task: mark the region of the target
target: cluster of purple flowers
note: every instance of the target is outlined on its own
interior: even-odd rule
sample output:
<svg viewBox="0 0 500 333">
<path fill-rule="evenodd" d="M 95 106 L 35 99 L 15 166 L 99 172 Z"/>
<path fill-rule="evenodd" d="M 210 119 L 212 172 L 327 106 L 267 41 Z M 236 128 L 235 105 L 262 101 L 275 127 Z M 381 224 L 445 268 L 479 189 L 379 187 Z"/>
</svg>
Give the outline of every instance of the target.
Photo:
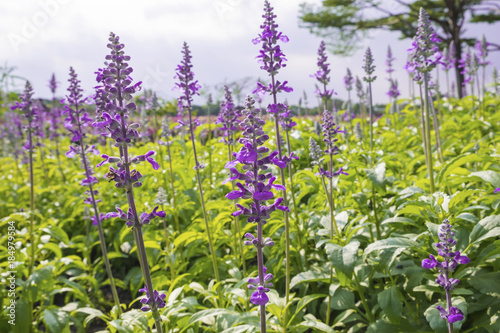
<svg viewBox="0 0 500 333">
<path fill-rule="evenodd" d="M 345 133 L 345 131 L 341 130 L 339 126 L 336 126 L 333 117 L 332 112 L 325 110 L 323 114 L 322 129 L 322 134 L 324 137 L 323 141 L 325 142 L 326 146 L 324 153 L 329 155 L 331 159 L 334 155 L 339 155 L 340 151 L 336 143 L 339 140 L 336 137 L 338 133 Z M 324 170 L 320 165 L 318 174 L 325 177 L 330 179 L 337 176 L 341 174 L 348 175 L 348 174 L 344 172 L 342 167 L 338 170 L 334 172 Z"/>
<path fill-rule="evenodd" d="M 324 42 L 325 41 L 321 41 L 318 51 L 318 58 L 317 62 L 318 68 L 317 72 L 310 76 L 317 79 L 322 85 L 322 91 L 318 86 L 318 90 L 316 92 L 320 97 L 322 99 L 327 99 L 327 100 L 331 99 L 332 95 L 336 94 L 333 89 L 329 90 L 328 91 L 327 86 L 330 81 L 329 73 L 330 73 L 328 58 L 326 54 L 326 46 Z"/>
<path fill-rule="evenodd" d="M 374 73 L 376 65 L 373 65 L 374 59 L 370 47 L 368 47 L 365 52 L 364 63 L 365 64 L 361 67 L 364 69 L 366 76 L 362 78 L 364 81 L 369 83 L 375 81 L 377 77 L 372 75 Z"/>
<path fill-rule="evenodd" d="M 412 43 L 412 47 L 408 51 L 410 52 L 408 61 L 405 67 L 408 71 L 413 73 L 413 80 L 419 83 L 423 82 L 423 78 L 422 74 L 430 72 L 440 61 L 442 55 L 437 44 L 441 42 L 431 25 L 427 12 L 422 7 L 420 9 L 417 32 Z"/>
<path fill-rule="evenodd" d="M 278 198 L 270 205 L 266 205 L 266 201 L 273 199 L 274 195 L 271 189 L 285 191 L 285 187 L 274 183 L 276 179 L 268 170 L 271 163 L 283 169 L 289 160 L 284 159 L 279 160 L 277 150 L 269 153 L 270 149 L 262 145 L 270 138 L 263 130 L 264 120 L 259 118 L 260 109 L 254 108 L 254 100 L 248 96 L 245 103 L 245 108 L 242 112 L 245 118 L 240 124 L 243 128 L 242 136 L 238 141 L 243 145 L 238 152 L 233 153 L 235 159 L 227 164 L 225 168 L 229 168 L 231 175 L 226 181 L 236 180 L 244 181 L 244 185 L 240 182 L 236 183 L 238 189 L 227 194 L 226 198 L 232 200 L 241 199 L 252 199 L 250 206 L 246 207 L 240 204 L 235 205 L 239 208 L 231 215 L 235 216 L 242 215 L 247 216 L 247 222 L 257 223 L 257 237 L 248 232 L 245 236 L 247 238 L 246 245 L 252 245 L 256 247 L 259 272 L 259 279 L 249 279 L 249 289 L 256 289 L 251 298 L 252 303 L 259 305 L 264 305 L 269 301 L 266 292 L 272 284 L 268 281 L 272 278 L 272 274 L 267 274 L 263 262 L 262 248 L 274 245 L 270 238 L 263 239 L 262 228 L 269 218 L 271 213 L 276 210 L 288 211 L 287 207 L 281 205 L 283 198 Z M 242 165 L 242 173 L 234 167 L 238 164 Z"/>
<path fill-rule="evenodd" d="M 109 39 L 110 43 L 106 46 L 112 51 L 106 57 L 105 68 L 98 70 L 96 80 L 100 85 L 96 87 L 96 103 L 98 110 L 98 119 L 91 125 L 107 132 L 102 134 L 114 140 L 114 146 L 119 148 L 120 157 L 101 155 L 104 160 L 97 165 L 100 166 L 106 163 L 116 164 L 116 168 L 110 167 L 106 176 L 109 181 L 114 181 L 116 187 L 125 189 L 129 206 L 127 213 L 123 212 L 117 205 L 117 212 L 111 212 L 105 215 L 107 218 L 118 217 L 126 222 L 127 226 L 140 230 L 143 225 L 149 223 L 154 217 L 165 217 L 164 211 L 157 211 L 158 206 L 153 209 L 151 213 L 143 213 L 139 216 L 136 209 L 133 194 L 133 189 L 142 186 L 140 179 L 143 175 L 135 169 L 131 170 L 131 166 L 145 161 L 149 162 L 156 171 L 159 167 L 158 163 L 152 158 L 154 151 L 150 151 L 145 154 L 133 157 L 129 155 L 128 147 L 132 145 L 132 141 L 140 137 L 137 131 L 140 125 L 136 123 L 128 124 L 129 112 L 137 110 L 132 94 L 140 90 L 140 82 L 133 84 L 133 80 L 130 76 L 133 70 L 127 62 L 131 58 L 123 52 L 124 44 L 120 43 L 119 37 L 111 33 Z M 163 294 L 157 297 L 157 291 L 153 292 L 152 299 L 146 289 L 147 297 L 141 302 L 149 306 L 143 307 L 143 311 L 152 310 L 156 321 L 157 317 L 156 311 L 164 305 Z M 143 275 L 147 285 L 151 284 L 151 278 L 149 274 L 149 268 L 146 260 L 143 264 Z M 142 233 L 140 233 L 138 248 L 144 262 L 145 250 L 143 246 Z"/>
<path fill-rule="evenodd" d="M 459 279 L 455 279 L 450 276 L 458 264 L 466 264 L 470 263 L 470 259 L 466 256 L 460 254 L 460 251 L 453 251 L 453 247 L 457 244 L 453 237 L 455 235 L 451 230 L 451 226 L 448 219 L 445 219 L 440 227 L 438 235 L 440 240 L 436 245 L 439 256 L 444 257 L 444 262 L 439 261 L 432 255 L 430 255 L 430 259 L 424 259 L 422 262 L 422 268 L 429 269 L 438 268 L 439 272 L 439 276 L 435 281 L 445 290 L 448 310 L 446 310 L 441 306 L 436 306 L 440 313 L 441 317 L 451 323 L 463 320 L 463 314 L 461 310 L 451 305 L 451 295 L 450 291 L 459 283 Z"/>
<path fill-rule="evenodd" d="M 220 140 L 227 145 L 234 145 L 234 134 L 238 129 L 237 125 L 240 114 L 236 108 L 233 101 L 231 92 L 228 86 L 224 84 L 224 101 L 221 102 L 220 107 L 220 112 L 215 124 L 222 124 L 221 128 L 224 137 Z"/>
<path fill-rule="evenodd" d="M 28 132 L 27 140 L 23 148 L 29 151 L 33 151 L 34 147 L 33 142 L 33 135 L 37 130 L 38 128 L 36 124 L 38 114 L 37 110 L 34 106 L 33 95 L 33 89 L 29 81 L 26 81 L 24 92 L 20 96 L 20 102 L 16 100 L 15 104 L 10 108 L 13 110 L 20 109 L 22 113 L 27 120 L 27 124 L 24 128 L 25 131 Z"/>
<path fill-rule="evenodd" d="M 272 95 L 282 91 L 287 92 L 293 91 L 292 87 L 287 86 L 288 81 L 281 82 L 279 81 L 274 82 L 274 77 L 282 67 L 286 67 L 285 61 L 287 60 L 278 43 L 279 40 L 286 44 L 289 40 L 287 36 L 276 30 L 278 26 L 275 22 L 276 15 L 273 12 L 273 7 L 271 7 L 269 2 L 266 0 L 264 7 L 263 24 L 259 27 L 264 30 L 257 37 L 251 41 L 255 44 L 262 43 L 262 47 L 257 58 L 261 65 L 261 69 L 266 71 L 272 78 L 272 82 L 267 86 L 259 82 L 257 84 L 258 87 L 252 93 L 262 96 L 268 93 Z M 267 111 L 271 113 L 279 111 L 281 109 L 276 105 L 271 104 Z"/>
<path fill-rule="evenodd" d="M 179 116 L 185 116 L 186 110 L 190 121 L 179 120 L 179 125 L 176 127 L 186 126 L 193 127 L 193 130 L 201 124 L 199 119 L 191 119 L 192 116 L 190 112 L 194 95 L 199 95 L 199 90 L 202 86 L 198 84 L 198 80 L 194 80 L 194 74 L 192 70 L 191 56 L 189 48 L 186 42 L 184 42 L 182 51 L 183 57 L 181 64 L 177 65 L 175 78 L 176 78 L 180 81 L 175 83 L 177 89 L 182 92 L 181 96 L 177 99 L 179 114 Z"/>
<path fill-rule="evenodd" d="M 80 85 L 80 81 L 74 69 L 70 66 L 70 76 L 69 80 L 70 84 L 68 88 L 69 95 L 66 96 L 66 102 L 63 114 L 67 114 L 65 121 L 65 126 L 72 135 L 71 140 L 75 145 L 70 145 L 69 150 L 66 154 L 66 157 L 72 158 L 79 155 L 84 169 L 85 178 L 81 182 L 81 186 L 89 186 L 90 190 L 86 191 L 88 196 L 84 202 L 88 204 L 93 204 L 101 201 L 95 200 L 95 196 L 98 192 L 90 187 L 97 183 L 97 179 L 94 175 L 93 169 L 87 156 L 90 152 L 98 156 L 99 152 L 94 145 L 82 144 L 86 135 L 83 129 L 88 126 L 93 121 L 83 107 L 85 103 Z M 94 225 L 98 223 L 94 215 Z"/>
<path fill-rule="evenodd" d="M 468 83 L 474 83 L 474 79 L 479 69 L 480 62 L 478 57 L 476 53 L 474 53 L 469 46 L 464 54 L 463 58 L 459 60 L 458 68 L 462 68 L 461 74 L 464 74 L 464 78 L 463 85 L 465 85 Z"/>
<path fill-rule="evenodd" d="M 353 77 L 351 72 L 349 68 L 347 68 L 347 72 L 345 76 L 344 77 L 344 84 L 347 91 L 350 92 L 353 88 L 354 81 L 354 77 Z"/>
</svg>

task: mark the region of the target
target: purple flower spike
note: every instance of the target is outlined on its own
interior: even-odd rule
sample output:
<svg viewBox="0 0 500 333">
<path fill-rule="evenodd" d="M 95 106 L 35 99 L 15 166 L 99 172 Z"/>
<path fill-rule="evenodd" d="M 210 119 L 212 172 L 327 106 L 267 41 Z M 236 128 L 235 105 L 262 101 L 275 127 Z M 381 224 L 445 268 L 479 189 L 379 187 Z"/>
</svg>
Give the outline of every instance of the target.
<svg viewBox="0 0 500 333">
<path fill-rule="evenodd" d="M 333 94 L 336 94 L 333 89 L 328 91 L 327 86 L 330 81 L 329 73 L 330 73 L 328 58 L 326 54 L 326 46 L 324 42 L 325 41 L 321 41 L 318 51 L 318 62 L 317 60 L 318 69 L 316 73 L 310 76 L 315 78 L 319 81 L 322 86 L 323 90 L 321 91 L 319 87 L 316 93 L 321 97 L 319 98 L 330 100 Z"/>
<path fill-rule="evenodd" d="M 349 68 L 347 68 L 347 73 L 344 77 L 344 83 L 345 87 L 348 92 L 352 90 L 353 89 L 354 79 L 351 72 Z"/>
<path fill-rule="evenodd" d="M 49 82 L 48 86 L 54 95 L 57 88 L 59 82 L 56 81 L 55 74 L 52 74 L 51 78 Z"/>
<path fill-rule="evenodd" d="M 495 194 L 500 192 L 500 188 L 496 188 L 494 192 Z"/>
<path fill-rule="evenodd" d="M 226 84 L 224 85 L 225 97 L 224 101 L 220 105 L 220 112 L 215 124 L 220 124 L 222 125 L 221 129 L 223 133 L 223 139 L 220 140 L 227 145 L 232 145 L 235 143 L 234 136 L 237 130 L 238 118 L 240 115 L 239 111 L 236 108 L 233 101 L 231 92 Z"/>
<path fill-rule="evenodd" d="M 264 7 L 264 15 L 262 15 L 264 21 L 260 28 L 264 30 L 256 38 L 252 40 L 253 44 L 258 44 L 262 43 L 262 48 L 259 55 L 256 57 L 261 65 L 260 68 L 266 71 L 271 75 L 276 75 L 281 68 L 286 67 L 285 63 L 287 60 L 285 56 L 282 52 L 278 41 L 285 43 L 289 41 L 288 37 L 277 31 L 278 26 L 275 22 L 276 15 L 273 12 L 273 8 L 267 0 L 266 0 Z M 278 91 L 277 87 L 273 87 Z M 269 88 L 263 88 L 266 90 Z"/>
<path fill-rule="evenodd" d="M 374 59 L 370 48 L 369 47 L 366 49 L 364 61 L 364 66 L 362 66 L 365 71 L 366 76 L 362 78 L 364 81 L 369 82 L 374 82 L 377 77 L 371 75 L 374 73 L 375 69 L 376 66 L 373 65 Z"/>
<path fill-rule="evenodd" d="M 430 73 L 435 66 L 441 62 L 442 55 L 437 44 L 441 42 L 431 25 L 427 12 L 422 7 L 420 9 L 417 32 L 412 42 L 412 46 L 409 50 L 409 58 L 406 67 L 409 72 L 413 73 L 413 80 L 420 84 L 423 84 L 423 73 Z"/>
<path fill-rule="evenodd" d="M 440 313 L 441 317 L 451 323 L 463 320 L 463 314 L 461 310 L 451 305 L 451 296 L 450 291 L 454 289 L 459 282 L 459 280 L 451 277 L 451 274 L 459 264 L 466 264 L 470 263 L 470 259 L 466 255 L 461 255 L 459 251 L 453 251 L 456 242 L 453 238 L 454 234 L 451 230 L 451 226 L 447 218 L 441 224 L 438 235 L 440 240 L 436 245 L 439 255 L 444 258 L 444 261 L 438 261 L 432 254 L 429 259 L 422 260 L 422 267 L 426 269 L 432 269 L 437 267 L 439 271 L 439 275 L 436 281 L 445 291 L 446 295 L 448 311 L 441 306 L 436 306 Z"/>
<path fill-rule="evenodd" d="M 248 279 L 248 288 L 252 290 L 257 290 L 251 295 L 250 300 L 254 305 L 261 305 L 265 306 L 269 301 L 269 299 L 266 293 L 271 289 L 268 288 L 273 286 L 273 284 L 269 282 L 274 276 L 271 274 L 266 274 L 267 268 L 263 266 L 263 273 L 264 277 L 261 283 L 255 279 L 251 278 Z"/>
</svg>

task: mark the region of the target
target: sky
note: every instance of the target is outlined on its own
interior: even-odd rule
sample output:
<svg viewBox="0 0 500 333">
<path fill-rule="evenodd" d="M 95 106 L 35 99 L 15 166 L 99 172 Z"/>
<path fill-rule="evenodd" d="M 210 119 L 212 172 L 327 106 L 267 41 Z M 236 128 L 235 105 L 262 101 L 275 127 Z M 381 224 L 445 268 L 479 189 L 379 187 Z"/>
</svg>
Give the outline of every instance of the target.
<svg viewBox="0 0 500 333">
<path fill-rule="evenodd" d="M 219 89 L 223 84 L 250 78 L 244 91 L 245 95 L 255 89 L 257 78 L 267 79 L 267 74 L 260 67 L 255 58 L 258 54 L 260 45 L 254 45 L 251 40 L 259 34 L 262 21 L 263 1 L 234 0 L 153 0 L 143 1 L 121 0 L 2 0 L 0 4 L 0 66 L 6 65 L 16 67 L 13 74 L 30 80 L 34 88 L 36 97 L 50 98 L 51 94 L 47 84 L 53 72 L 61 85 L 56 93 L 59 98 L 66 94 L 69 67 L 73 66 L 79 76 L 85 96 L 93 93 L 92 87 L 96 85 L 94 72 L 104 65 L 109 33 L 114 31 L 125 45 L 125 52 L 133 58 L 129 63 L 135 69 L 131 76 L 135 81 L 143 81 L 143 88 L 155 90 L 161 98 L 176 99 L 179 93 L 173 90 L 175 69 L 182 59 L 181 51 L 183 42 L 187 42 L 192 53 L 193 71 L 204 91 L 210 91 L 216 100 L 223 94 Z M 314 94 L 315 79 L 309 76 L 316 71 L 317 52 L 321 39 L 299 25 L 299 4 L 305 2 L 319 4 L 320 0 L 272 0 L 280 30 L 291 40 L 281 47 L 288 59 L 287 66 L 278 73 L 277 80 L 287 81 L 294 91 L 280 96 L 295 105 L 305 90 L 311 107 L 317 105 L 317 99 Z M 398 33 L 375 31 L 364 41 L 362 49 L 349 58 L 328 54 L 331 67 L 331 83 L 329 87 L 338 93 L 337 98 L 347 99 L 347 92 L 342 83 L 348 66 L 354 75 L 363 76 L 362 66 L 365 47 L 370 47 L 374 55 L 377 79 L 373 87 L 374 102 L 387 103 L 388 80 L 385 71 L 385 61 L 388 44 L 396 58 L 394 75 L 399 82 L 402 95 L 408 95 L 408 81 L 404 67 L 407 52 L 412 40 L 398 40 Z M 495 33 L 500 27 L 498 23 L 494 25 L 477 25 L 468 29 L 466 36 L 478 37 L 485 33 L 487 40 L 500 44 L 499 36 Z M 500 69 L 500 57 L 497 53 L 490 53 L 489 60 Z M 204 104 L 206 97 L 202 95 L 195 100 L 195 104 Z M 22 88 L 24 82 L 20 81 L 17 90 Z M 486 78 L 491 78 L 491 68 Z"/>
</svg>

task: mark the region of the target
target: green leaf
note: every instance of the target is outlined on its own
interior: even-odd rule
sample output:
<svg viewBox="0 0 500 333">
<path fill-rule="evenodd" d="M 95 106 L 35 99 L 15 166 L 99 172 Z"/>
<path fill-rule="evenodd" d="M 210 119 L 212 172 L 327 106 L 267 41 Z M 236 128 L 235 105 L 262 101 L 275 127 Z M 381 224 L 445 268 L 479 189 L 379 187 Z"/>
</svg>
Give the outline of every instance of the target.
<svg viewBox="0 0 500 333">
<path fill-rule="evenodd" d="M 43 320 L 45 324 L 49 329 L 51 333 L 61 333 L 65 332 L 68 324 L 68 317 L 66 312 L 60 311 L 58 307 L 50 307 L 44 310 L 43 315 Z"/>
<path fill-rule="evenodd" d="M 378 294 L 377 299 L 378 299 L 378 303 L 391 322 L 398 325 L 402 317 L 403 302 L 404 298 L 400 291 L 398 287 L 393 285 L 388 289 L 386 289 Z"/>
<path fill-rule="evenodd" d="M 425 191 L 419 187 L 415 186 L 411 186 L 404 189 L 398 193 L 399 199 L 406 199 L 414 195 L 415 194 L 425 194 Z"/>
<path fill-rule="evenodd" d="M 308 328 L 312 328 L 314 329 L 322 332 L 333 333 L 335 332 L 332 328 L 325 324 L 319 321 L 311 314 L 308 314 L 303 317 L 304 321 L 297 325 L 295 326 L 299 327 Z"/>
<path fill-rule="evenodd" d="M 462 213 L 455 217 L 455 219 L 461 219 L 466 221 L 471 222 L 475 224 L 477 223 L 479 219 L 474 215 L 470 213 Z"/>
<path fill-rule="evenodd" d="M 314 294 L 310 295 L 307 295 L 301 298 L 298 303 L 294 313 L 290 319 L 288 323 L 288 326 L 290 326 L 297 315 L 302 311 L 305 306 L 316 299 L 325 297 L 328 295 L 320 294 Z"/>
<path fill-rule="evenodd" d="M 484 161 L 484 157 L 480 156 L 476 154 L 464 154 L 456 157 L 447 162 L 445 166 L 441 170 L 437 178 L 437 183 L 441 185 L 445 181 L 447 176 L 451 174 L 455 169 L 467 163 Z"/>
<path fill-rule="evenodd" d="M 360 244 L 358 241 L 352 241 L 352 242 L 343 247 L 337 244 L 329 243 L 326 244 L 325 247 L 326 252 L 332 264 L 335 269 L 337 277 L 341 285 L 345 286 L 351 281 L 354 268 L 358 255 L 357 255 Z"/>
<path fill-rule="evenodd" d="M 88 314 L 84 321 L 84 325 L 88 325 L 94 318 L 99 318 L 105 321 L 109 321 L 110 318 L 100 311 L 100 310 L 88 307 L 84 307 L 76 310 L 76 312 L 80 312 Z"/>
<path fill-rule="evenodd" d="M 500 186 L 500 173 L 490 170 L 485 170 L 487 171 L 483 171 L 473 172 L 472 171 L 471 176 L 480 178 L 482 180 L 490 184 L 495 188 L 499 188 Z"/>
<path fill-rule="evenodd" d="M 500 272 L 491 272 L 475 276 L 470 279 L 470 284 L 482 293 L 487 294 L 491 296 L 500 297 Z"/>
<path fill-rule="evenodd" d="M 33 303 L 39 300 L 43 292 L 47 292 L 53 289 L 54 285 L 54 281 L 52 275 L 53 266 L 44 266 L 34 271 L 32 275 L 30 276 L 26 282 L 27 299 Z"/>
<path fill-rule="evenodd" d="M 15 310 L 15 325 L 11 326 L 14 333 L 22 333 L 31 332 L 30 328 L 32 321 L 32 310 L 29 306 L 27 301 L 21 298 L 15 304 L 16 309 Z M 8 317 L 8 320 L 11 320 L 13 318 Z"/>
<path fill-rule="evenodd" d="M 62 258 L 62 252 L 60 247 L 54 243 L 50 242 L 48 242 L 43 245 L 42 249 L 46 249 L 52 251 L 55 255 L 55 257 L 59 259 Z"/>
<path fill-rule="evenodd" d="M 367 246 L 364 252 L 365 256 L 370 253 L 377 250 L 382 250 L 396 248 L 401 248 L 416 247 L 420 245 L 417 242 L 409 239 L 403 238 L 396 238 L 393 237 L 377 241 Z"/>
<path fill-rule="evenodd" d="M 290 288 L 292 288 L 301 283 L 322 282 L 328 282 L 329 280 L 329 275 L 330 274 L 325 271 L 323 271 L 318 268 L 311 268 L 311 270 L 297 274 L 291 280 L 290 284 Z"/>
<path fill-rule="evenodd" d="M 492 215 L 483 219 L 476 224 L 473 229 L 470 235 L 470 243 L 479 243 L 484 240 L 493 237 L 500 236 L 500 215 Z"/>
<path fill-rule="evenodd" d="M 346 289 L 338 288 L 335 292 L 332 299 L 332 305 L 333 309 L 338 310 L 350 309 L 354 309 L 356 308 L 354 295 L 351 291 Z"/>
<path fill-rule="evenodd" d="M 191 317 L 188 323 L 188 325 L 190 325 L 199 321 L 202 321 L 215 316 L 226 314 L 236 314 L 236 312 L 225 309 L 219 309 L 221 308 L 217 309 L 211 309 L 203 310 L 198 312 L 192 316 Z"/>
<path fill-rule="evenodd" d="M 384 194 L 386 192 L 384 183 L 385 179 L 386 166 L 385 162 L 382 162 L 375 166 L 375 169 L 367 169 L 366 172 L 368 177 L 371 181 L 379 193 Z"/>
</svg>

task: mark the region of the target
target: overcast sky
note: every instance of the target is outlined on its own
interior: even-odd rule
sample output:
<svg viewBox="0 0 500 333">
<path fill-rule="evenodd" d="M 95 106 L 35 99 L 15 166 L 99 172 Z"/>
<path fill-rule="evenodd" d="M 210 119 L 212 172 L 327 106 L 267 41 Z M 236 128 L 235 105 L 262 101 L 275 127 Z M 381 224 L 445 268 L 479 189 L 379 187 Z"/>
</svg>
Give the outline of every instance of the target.
<svg viewBox="0 0 500 333">
<path fill-rule="evenodd" d="M 16 66 L 15 74 L 31 80 L 37 97 L 51 97 L 47 84 L 53 72 L 61 85 L 56 95 L 63 96 L 66 92 L 69 67 L 73 66 L 79 75 L 86 95 L 93 93 L 92 88 L 96 84 L 94 72 L 103 65 L 109 32 L 117 33 L 124 44 L 126 53 L 132 57 L 130 63 L 134 70 L 132 76 L 135 81 L 144 81 L 144 88 L 153 88 L 161 97 L 172 99 L 177 97 L 177 92 L 173 91 L 175 70 L 182 57 L 181 48 L 184 41 L 188 43 L 192 52 L 195 77 L 205 90 L 210 89 L 215 95 L 214 86 L 251 76 L 252 80 L 245 93 L 250 93 L 255 87 L 257 77 L 266 78 L 266 73 L 260 69 L 255 57 L 258 53 L 260 45 L 254 45 L 251 41 L 260 31 L 263 1 L 227 0 L 153 0 L 143 1 L 121 0 L 14 0 L 10 1 L 2 0 L 0 4 L 1 19 L 0 24 L 0 65 Z M 316 71 L 317 49 L 321 40 L 306 29 L 300 28 L 298 18 L 299 6 L 304 0 L 272 0 L 280 30 L 289 37 L 290 42 L 281 47 L 288 59 L 287 67 L 278 74 L 279 81 L 288 81 L 294 92 L 285 95 L 290 104 L 295 104 L 306 90 L 311 106 L 318 104 L 314 95 L 315 80 L 309 76 Z M 410 46 L 411 40 L 399 41 L 397 33 L 375 32 L 365 42 L 364 47 L 371 46 L 375 59 L 377 80 L 374 86 L 374 101 L 385 102 L 387 98 L 388 83 L 385 79 L 385 61 L 387 46 L 391 45 L 395 58 L 396 77 L 399 81 L 402 94 L 407 95 L 408 83 L 404 66 L 406 59 L 406 51 Z M 343 86 L 343 77 L 348 66 L 355 75 L 363 76 L 362 65 L 364 50 L 360 50 L 354 56 L 345 58 L 329 54 L 332 72 L 331 87 L 338 92 L 338 98 L 347 99 L 347 94 Z M 480 36 L 483 32 L 490 41 L 500 43 L 498 35 L 500 24 L 470 27 L 466 36 Z M 500 58 L 498 52 L 490 54 L 489 59 L 500 69 Z M 320 0 L 306 0 L 310 3 L 320 3 Z M 194 102 L 203 103 L 204 99 L 200 98 Z"/>
</svg>

